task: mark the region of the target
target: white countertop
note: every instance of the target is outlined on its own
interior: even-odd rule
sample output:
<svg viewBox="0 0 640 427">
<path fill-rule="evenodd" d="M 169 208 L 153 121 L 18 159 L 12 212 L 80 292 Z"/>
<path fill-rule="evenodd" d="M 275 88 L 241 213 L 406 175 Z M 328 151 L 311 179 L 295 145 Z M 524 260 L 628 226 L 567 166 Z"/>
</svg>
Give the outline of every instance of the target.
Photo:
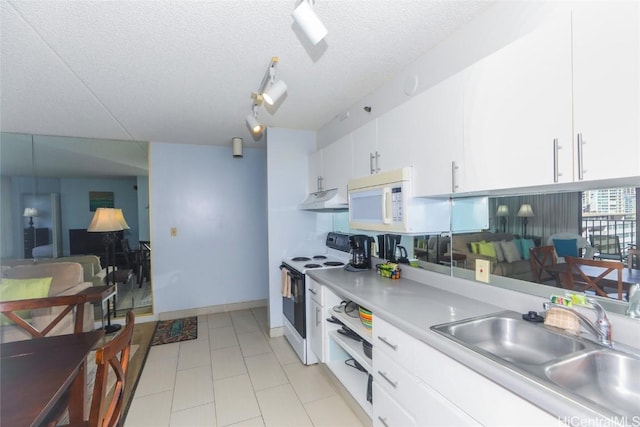
<svg viewBox="0 0 640 427">
<path fill-rule="evenodd" d="M 501 299 L 499 305 L 483 302 L 475 297 L 467 297 L 453 291 L 459 291 L 457 281 L 463 287 L 470 282 L 433 273 L 421 273 L 420 281 L 404 278 L 393 280 L 376 275 L 375 270 L 364 272 L 349 272 L 342 269 L 326 269 L 307 272 L 309 276 L 329 288 L 342 298 L 349 299 L 371 310 L 375 317 L 380 317 L 412 336 L 422 341 L 551 414 L 560 418 L 569 417 L 579 417 L 585 419 L 601 418 L 614 425 L 610 418 L 612 414 L 604 414 L 519 373 L 506 366 L 489 359 L 430 330 L 431 326 L 472 317 L 489 314 L 509 309 L 516 311 L 527 312 L 521 307 L 509 307 L 505 298 Z M 443 289 L 443 283 L 449 288 L 453 292 Z M 540 305 L 530 304 L 531 310 Z"/>
</svg>

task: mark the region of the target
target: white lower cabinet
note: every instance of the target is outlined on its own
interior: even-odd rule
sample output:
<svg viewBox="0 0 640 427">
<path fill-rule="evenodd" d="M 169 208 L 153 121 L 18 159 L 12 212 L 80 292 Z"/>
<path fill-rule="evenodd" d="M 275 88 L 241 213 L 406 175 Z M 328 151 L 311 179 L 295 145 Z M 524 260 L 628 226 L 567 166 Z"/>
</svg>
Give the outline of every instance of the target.
<svg viewBox="0 0 640 427">
<path fill-rule="evenodd" d="M 481 424 L 467 414 L 432 388 L 421 382 L 417 382 L 418 391 L 415 396 L 418 403 L 416 410 L 416 424 L 419 426 L 480 426 Z"/>
<path fill-rule="evenodd" d="M 373 387 L 373 399 L 374 403 L 373 408 L 373 426 L 388 427 L 399 426 L 417 426 L 415 418 L 404 409 L 395 399 L 391 398 L 387 392 L 380 386 L 378 382 L 374 380 Z"/>
</svg>

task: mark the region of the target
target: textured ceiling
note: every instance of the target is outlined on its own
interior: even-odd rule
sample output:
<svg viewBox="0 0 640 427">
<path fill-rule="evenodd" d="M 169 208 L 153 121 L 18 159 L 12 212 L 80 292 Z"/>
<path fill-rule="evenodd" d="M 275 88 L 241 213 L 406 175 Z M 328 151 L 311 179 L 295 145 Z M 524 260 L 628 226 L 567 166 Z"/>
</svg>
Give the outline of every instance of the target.
<svg viewBox="0 0 640 427">
<path fill-rule="evenodd" d="M 275 74 L 288 85 L 287 95 L 274 109 L 259 108 L 259 120 L 269 126 L 316 130 L 363 97 L 373 91 L 448 35 L 483 10 L 490 2 L 470 0 L 441 1 L 419 0 L 316 0 L 315 10 L 330 32 L 325 40 L 314 46 L 308 43 L 290 16 L 298 2 L 290 0 L 181 1 L 1 1 L 1 111 L 1 130 L 6 132 L 181 143 L 229 145 L 232 136 L 241 136 L 250 145 L 256 145 L 244 122 L 252 104 L 251 92 L 257 90 L 272 56 L 280 58 Z"/>
</svg>

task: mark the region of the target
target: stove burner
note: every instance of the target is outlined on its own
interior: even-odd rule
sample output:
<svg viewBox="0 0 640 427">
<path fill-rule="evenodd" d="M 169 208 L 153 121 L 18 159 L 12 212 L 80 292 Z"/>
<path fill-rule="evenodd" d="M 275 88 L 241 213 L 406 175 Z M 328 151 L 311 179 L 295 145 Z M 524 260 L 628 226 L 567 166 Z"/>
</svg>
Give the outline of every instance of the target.
<svg viewBox="0 0 640 427">
<path fill-rule="evenodd" d="M 310 261 L 311 259 L 307 257 L 296 257 L 292 258 L 292 261 Z"/>
<path fill-rule="evenodd" d="M 319 268 L 322 266 L 319 264 L 312 263 L 304 265 L 305 268 Z"/>
<path fill-rule="evenodd" d="M 323 265 L 328 266 L 341 266 L 345 264 L 343 262 L 335 261 L 327 261 L 323 263 L 325 264 Z"/>
<path fill-rule="evenodd" d="M 317 255 L 312 257 L 314 258 L 312 259 L 317 260 L 323 260 L 327 258 L 326 256 L 322 255 Z"/>
</svg>

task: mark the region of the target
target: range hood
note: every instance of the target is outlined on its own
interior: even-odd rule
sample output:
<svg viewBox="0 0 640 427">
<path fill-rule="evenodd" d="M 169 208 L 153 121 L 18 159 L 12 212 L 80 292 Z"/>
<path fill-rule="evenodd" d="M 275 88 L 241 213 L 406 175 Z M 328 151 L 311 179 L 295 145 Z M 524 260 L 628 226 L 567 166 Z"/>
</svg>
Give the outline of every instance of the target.
<svg viewBox="0 0 640 427">
<path fill-rule="evenodd" d="M 299 205 L 299 209 L 320 212 L 333 212 L 348 211 L 348 203 L 338 195 L 338 188 L 326 190 L 310 193 L 304 201 Z"/>
</svg>

